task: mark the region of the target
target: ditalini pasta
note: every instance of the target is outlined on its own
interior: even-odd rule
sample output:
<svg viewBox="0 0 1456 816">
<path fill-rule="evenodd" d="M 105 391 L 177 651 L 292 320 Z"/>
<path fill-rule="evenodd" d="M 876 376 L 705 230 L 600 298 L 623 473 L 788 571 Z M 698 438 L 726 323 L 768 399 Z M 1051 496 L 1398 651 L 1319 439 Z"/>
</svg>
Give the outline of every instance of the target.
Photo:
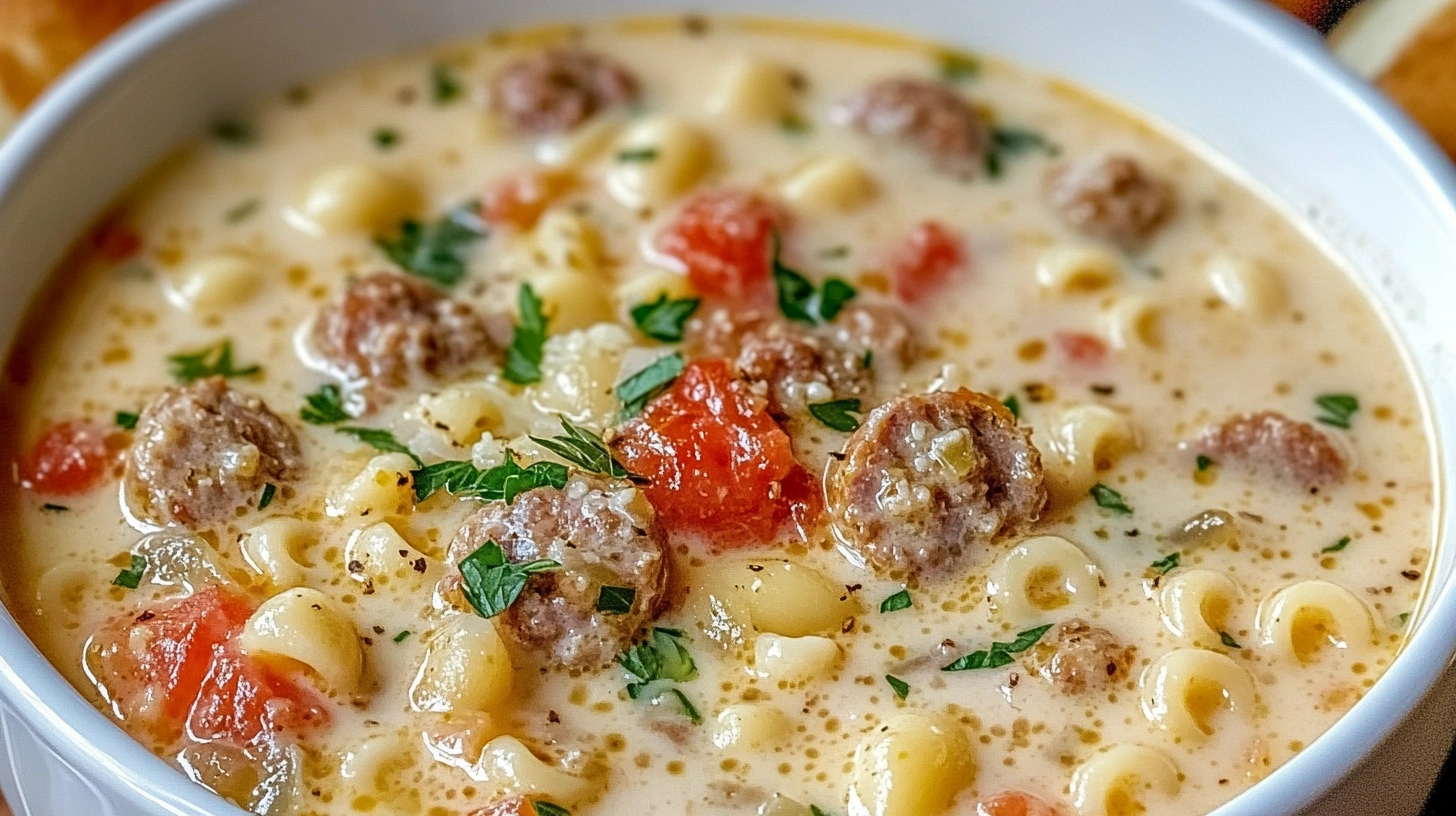
<svg viewBox="0 0 1456 816">
<path fill-rule="evenodd" d="M 191 779 L 260 816 L 730 816 L 964 816 L 1002 813 L 1189 816 L 1218 808 L 1320 737 L 1391 665 L 1419 603 L 1433 541 L 1433 461 L 1419 391 L 1373 305 L 1286 217 L 1188 144 L 1059 80 L 935 45 L 831 26 L 693 17 L 502 32 L 357 68 L 232 110 L 135 186 L 85 235 L 34 306 L 4 374 L 11 553 L 0 568 L 9 609 L 59 671 L 120 726 Z"/>
</svg>

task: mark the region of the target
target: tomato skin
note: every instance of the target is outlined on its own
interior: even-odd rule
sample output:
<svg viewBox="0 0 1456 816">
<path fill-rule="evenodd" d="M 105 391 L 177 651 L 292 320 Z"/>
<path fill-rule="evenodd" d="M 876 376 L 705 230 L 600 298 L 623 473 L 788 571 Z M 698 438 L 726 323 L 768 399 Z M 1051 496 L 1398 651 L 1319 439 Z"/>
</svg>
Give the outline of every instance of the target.
<svg viewBox="0 0 1456 816">
<path fill-rule="evenodd" d="M 522 796 L 513 796 L 471 812 L 466 816 L 534 816 L 535 812 L 532 801 Z"/>
<path fill-rule="evenodd" d="M 942 289 L 954 272 L 967 266 L 968 258 L 962 238 L 937 221 L 926 221 L 916 226 L 887 256 L 886 267 L 891 278 L 896 296 L 908 303 L 920 302 Z"/>
<path fill-rule="evenodd" d="M 979 802 L 976 807 L 976 816 L 1064 816 L 1064 811 L 1059 807 L 1027 793 L 1019 791 L 1004 791 Z"/>
<path fill-rule="evenodd" d="M 1104 362 L 1108 351 L 1106 343 L 1095 335 L 1071 332 L 1059 332 L 1054 335 L 1055 342 L 1069 361 L 1082 365 L 1097 365 Z"/>
<path fill-rule="evenodd" d="M 546 209 L 572 186 L 573 178 L 569 173 L 556 170 L 531 170 L 503 178 L 487 189 L 481 200 L 480 213 L 482 220 L 494 226 L 527 230 L 534 226 Z"/>
<path fill-rule="evenodd" d="M 695 290 L 707 298 L 740 305 L 762 303 L 772 294 L 770 266 L 774 234 L 781 229 L 785 219 L 779 209 L 766 199 L 753 192 L 734 189 L 720 189 L 702 192 L 688 201 L 655 239 L 654 250 L 679 264 Z"/>
<path fill-rule="evenodd" d="M 110 428 L 88 421 L 68 420 L 49 427 L 32 446 L 22 464 L 22 478 L 29 487 L 43 493 L 55 495 L 80 495 L 98 485 L 107 474 L 116 458 L 124 438 Z"/>
<path fill-rule="evenodd" d="M 733 377 L 727 360 L 710 359 L 691 362 L 671 388 L 648 405 L 641 416 L 624 425 L 612 443 L 628 470 L 650 479 L 644 490 L 669 531 L 697 534 L 722 547 L 743 547 L 771 542 L 789 522 L 803 528 L 817 516 L 820 503 L 818 483 L 794 458 L 789 437 L 767 412 L 766 401 Z"/>
<path fill-rule="evenodd" d="M 142 247 L 142 238 L 125 223 L 122 218 L 114 215 L 97 225 L 90 237 L 92 248 L 102 260 L 112 263 L 118 263 L 134 256 L 139 253 Z"/>
</svg>

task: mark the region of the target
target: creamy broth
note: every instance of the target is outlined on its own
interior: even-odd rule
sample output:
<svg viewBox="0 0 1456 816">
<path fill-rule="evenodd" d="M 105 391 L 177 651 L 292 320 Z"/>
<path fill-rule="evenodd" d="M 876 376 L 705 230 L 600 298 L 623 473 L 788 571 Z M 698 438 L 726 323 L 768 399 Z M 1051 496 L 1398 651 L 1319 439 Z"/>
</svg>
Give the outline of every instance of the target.
<svg viewBox="0 0 1456 816">
<path fill-rule="evenodd" d="M 496 36 L 358 68 L 243 111 L 145 177 L 65 265 L 36 306 L 7 371 L 16 484 L 4 492 L 15 535 L 4 573 L 10 610 L 69 681 L 142 741 L 247 808 L 274 814 L 417 813 L 452 816 L 482 809 L 520 795 L 584 814 L 927 814 L 1022 813 L 990 804 L 999 791 L 1023 791 L 1066 813 L 1205 813 L 1256 782 L 1327 730 L 1390 665 L 1418 603 L 1431 550 L 1434 485 L 1422 403 L 1402 355 L 1367 296 L 1285 216 L 1185 144 L 1057 80 L 886 36 L 795 25 L 713 20 L 624 24 Z M 435 495 L 415 506 L 405 464 L 336 427 L 382 428 L 426 463 L 560 460 L 526 437 L 561 436 L 558 415 L 619 440 L 617 381 L 676 347 L 643 336 L 628 311 L 662 293 L 693 295 L 654 242 L 702 190 L 753 190 L 780 209 L 781 260 L 817 285 L 834 276 L 905 317 L 920 347 L 903 365 L 876 354 L 853 426 L 898 397 L 969 388 L 1015 406 L 1043 458 L 1048 507 L 924 571 L 871 569 L 836 510 L 796 531 L 757 527 L 712 539 L 667 523 L 669 581 L 655 625 L 679 630 L 697 673 L 630 696 L 622 665 L 565 671 L 552 650 L 499 639 L 461 594 L 451 539 L 483 500 Z M 447 293 L 485 317 L 495 346 L 510 344 L 520 283 L 532 283 L 550 317 L 540 384 L 504 380 L 499 352 L 400 387 L 344 393 L 352 418 L 332 424 L 303 421 L 304 397 L 333 381 L 319 370 L 313 320 L 358 278 L 399 268 L 373 238 L 394 239 L 404 216 L 427 224 L 542 161 L 575 175 L 532 229 L 486 225 L 486 238 L 462 242 L 467 275 Z M 138 433 L 123 427 L 177 380 L 168 356 L 197 352 L 230 340 L 236 392 L 260 397 L 299 438 L 298 472 L 215 524 L 175 522 L 201 536 L 164 552 L 118 482 Z M 138 648 L 135 627 L 209 584 L 225 585 L 250 610 L 299 585 L 321 592 L 353 634 L 296 626 L 301 643 L 279 644 L 289 619 L 247 623 L 243 658 L 292 679 L 323 714 L 237 749 L 155 725 L 170 705 L 137 691 L 106 650 Z M 626 66 L 641 92 L 559 137 L 515 134 L 483 100 L 492 78 L 517 60 L 569 40 Z M 911 146 L 839 125 L 835 106 L 886 76 L 941 81 L 995 123 L 997 168 L 953 173 Z M 1139 247 L 1078 231 L 1045 195 L 1049 168 L 1111 154 L 1129 156 L 1174 191 L 1178 205 Z M 33 476 L 36 441 L 61 421 L 95 422 L 112 449 L 94 486 L 48 491 Z M 902 303 L 892 248 L 924 222 L 939 222 L 963 249 L 947 280 Z M 1311 481 L 1280 462 L 1249 466 L 1267 441 L 1211 443 L 1203 431 L 1237 415 L 1270 411 L 1299 439 L 1282 453 L 1341 465 Z M 781 412 L 797 458 L 815 479 L 855 466 L 840 453 L 852 440 L 796 404 Z M 339 216 L 321 171 L 384 183 L 384 215 Z M 470 666 L 470 683 L 420 679 L 427 649 L 444 652 L 450 631 L 478 650 L 434 674 Z M 403 537 L 406 568 L 377 570 L 361 541 L 385 523 Z M 635 513 L 652 493 L 619 481 L 613 494 Z M 844 395 L 821 385 L 794 392 L 815 405 Z M 1077 675 L 1075 619 L 1094 654 Z M 634 639 L 670 651 L 674 636 L 641 630 Z M 989 667 L 941 671 L 980 649 Z M 357 185 L 338 190 L 361 208 L 374 194 Z M 783 562 L 810 576 L 784 590 Z M 1183 526 L 1211 509 L 1199 536 Z M 564 494 L 586 489 L 575 468 Z M 337 216 L 360 228 L 319 229 Z"/>
</svg>

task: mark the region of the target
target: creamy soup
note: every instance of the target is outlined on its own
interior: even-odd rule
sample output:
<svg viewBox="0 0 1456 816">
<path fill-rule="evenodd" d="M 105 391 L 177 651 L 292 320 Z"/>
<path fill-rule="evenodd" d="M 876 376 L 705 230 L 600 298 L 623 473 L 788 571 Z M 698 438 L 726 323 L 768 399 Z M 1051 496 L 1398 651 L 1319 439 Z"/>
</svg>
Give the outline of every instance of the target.
<svg viewBox="0 0 1456 816">
<path fill-rule="evenodd" d="M 1423 406 L 1405 360 L 1367 296 L 1286 217 L 1190 145 L 1052 78 L 888 35 L 789 24 L 691 19 L 502 34 L 363 67 L 237 111 L 140 181 L 62 267 L 35 306 L 6 372 L 14 483 L 3 492 L 13 532 L 5 573 L 9 607 L 44 653 L 101 711 L 197 782 L 259 814 L 729 814 L 886 816 L 1205 813 L 1254 784 L 1326 731 L 1389 667 L 1418 603 L 1432 545 L 1433 479 Z"/>
</svg>

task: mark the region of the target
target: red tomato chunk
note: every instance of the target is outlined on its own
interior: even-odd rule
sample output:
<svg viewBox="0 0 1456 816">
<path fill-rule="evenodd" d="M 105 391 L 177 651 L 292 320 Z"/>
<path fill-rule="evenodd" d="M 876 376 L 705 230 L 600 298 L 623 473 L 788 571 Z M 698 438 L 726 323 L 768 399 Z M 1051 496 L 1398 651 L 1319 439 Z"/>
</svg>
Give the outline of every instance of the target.
<svg viewBox="0 0 1456 816">
<path fill-rule="evenodd" d="M 471 812 L 466 816 L 535 816 L 536 811 L 530 799 L 519 796 L 515 796 L 496 802 L 483 808 Z"/>
<path fill-rule="evenodd" d="M 88 491 L 100 483 L 107 474 L 124 442 L 124 437 L 107 427 L 84 421 L 65 421 L 52 426 L 35 442 L 22 464 L 22 477 L 26 485 L 42 493 L 58 495 L 77 495 Z"/>
<path fill-rule="evenodd" d="M 995 795 L 978 803 L 976 810 L 977 816 L 1061 816 L 1065 812 L 1058 807 L 1030 794 L 1018 791 L 1007 791 Z"/>
<path fill-rule="evenodd" d="M 912 303 L 918 302 L 938 292 L 947 282 L 955 271 L 967 265 L 967 255 L 962 239 L 939 222 L 928 221 L 920 224 L 897 246 L 888 255 L 886 266 L 892 280 L 895 294 L 902 300 Z"/>
<path fill-rule="evenodd" d="M 1103 340 L 1094 335 L 1082 333 L 1058 332 L 1054 336 L 1055 341 L 1067 359 L 1074 363 L 1085 365 L 1095 365 L 1103 362 L 1107 354 L 1107 347 Z"/>
<path fill-rule="evenodd" d="M 669 531 L 700 534 L 721 546 L 746 546 L 771 542 L 788 523 L 807 524 L 819 507 L 819 491 L 814 479 L 793 457 L 789 437 L 767 413 L 765 400 L 751 392 L 748 385 L 733 378 L 727 360 L 711 359 L 692 362 L 669 390 L 648 405 L 642 415 L 626 424 L 613 442 L 626 468 L 651 480 L 644 490 Z"/>
<path fill-rule="evenodd" d="M 220 587 L 206 587 L 191 597 L 161 605 L 135 618 L 117 635 L 115 652 L 105 664 L 112 671 L 107 684 L 116 699 L 160 699 L 155 723 L 143 723 L 159 734 L 175 734 L 184 728 L 193 739 L 226 741 L 241 746 L 255 743 L 279 731 L 299 730 L 311 724 L 327 722 L 328 716 L 318 695 L 285 676 L 281 669 L 240 653 L 236 637 L 253 610 L 245 600 Z"/>
<path fill-rule="evenodd" d="M 143 243 L 141 236 L 127 226 L 119 216 L 112 216 L 98 225 L 93 231 L 90 237 L 93 250 L 102 260 L 112 263 L 118 263 L 134 256 L 140 252 Z"/>
<path fill-rule="evenodd" d="M 757 303 L 771 291 L 770 269 L 773 235 L 781 226 L 782 215 L 773 204 L 753 192 L 731 189 L 706 191 L 691 199 L 657 237 L 655 246 L 658 252 L 675 260 L 681 265 L 694 289 L 703 296 L 736 304 Z"/>
<path fill-rule="evenodd" d="M 572 186 L 572 177 L 564 171 L 525 171 L 500 180 L 486 191 L 481 201 L 480 212 L 482 220 L 495 226 L 507 226 L 525 230 L 532 227 L 548 207 L 564 194 Z"/>
</svg>

